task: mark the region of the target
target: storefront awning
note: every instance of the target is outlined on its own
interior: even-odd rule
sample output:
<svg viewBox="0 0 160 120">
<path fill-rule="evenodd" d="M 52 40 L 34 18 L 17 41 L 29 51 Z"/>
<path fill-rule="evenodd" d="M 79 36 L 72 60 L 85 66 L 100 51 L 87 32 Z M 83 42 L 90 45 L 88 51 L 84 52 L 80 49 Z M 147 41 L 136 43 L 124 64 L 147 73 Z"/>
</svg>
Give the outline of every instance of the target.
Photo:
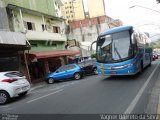
<svg viewBox="0 0 160 120">
<path fill-rule="evenodd" d="M 16 32 L 4 31 L 0 31 L 0 50 L 9 50 L 7 49 L 16 50 L 29 50 L 31 46 L 28 44 L 27 43 L 27 39 L 25 35 L 26 34 Z"/>
<path fill-rule="evenodd" d="M 26 41 L 27 39 L 25 35 L 25 34 L 14 32 L 4 31 L 0 31 L 0 44 L 16 45 L 26 45 Z"/>
<path fill-rule="evenodd" d="M 46 58 L 56 57 L 65 56 L 71 56 L 76 55 L 81 53 L 78 51 L 64 50 L 62 51 L 53 51 L 39 52 L 35 52 L 29 53 L 29 55 L 31 58 L 35 58 L 39 59 Z"/>
</svg>

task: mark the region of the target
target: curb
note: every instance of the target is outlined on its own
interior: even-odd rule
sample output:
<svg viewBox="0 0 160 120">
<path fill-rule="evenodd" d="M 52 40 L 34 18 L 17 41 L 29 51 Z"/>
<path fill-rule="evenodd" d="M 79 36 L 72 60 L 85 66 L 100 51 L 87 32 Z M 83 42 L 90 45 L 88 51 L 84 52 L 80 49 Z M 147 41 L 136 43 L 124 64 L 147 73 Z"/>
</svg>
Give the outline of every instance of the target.
<svg viewBox="0 0 160 120">
<path fill-rule="evenodd" d="M 159 74 L 160 66 L 160 62 L 159 61 L 155 63 L 158 63 L 158 68 L 154 74 L 155 74 L 154 79 L 155 81 L 153 85 L 150 90 L 146 93 L 150 95 L 148 95 L 148 100 L 145 112 L 147 114 L 158 114 L 158 111 L 160 114 L 160 72 Z"/>
<path fill-rule="evenodd" d="M 160 114 L 160 95 L 159 93 L 159 97 L 157 110 L 157 114 Z"/>
<path fill-rule="evenodd" d="M 30 84 L 31 86 L 30 91 L 32 91 L 36 89 L 41 88 L 47 85 L 46 84 L 45 82 L 41 82 L 41 83 Z"/>
</svg>

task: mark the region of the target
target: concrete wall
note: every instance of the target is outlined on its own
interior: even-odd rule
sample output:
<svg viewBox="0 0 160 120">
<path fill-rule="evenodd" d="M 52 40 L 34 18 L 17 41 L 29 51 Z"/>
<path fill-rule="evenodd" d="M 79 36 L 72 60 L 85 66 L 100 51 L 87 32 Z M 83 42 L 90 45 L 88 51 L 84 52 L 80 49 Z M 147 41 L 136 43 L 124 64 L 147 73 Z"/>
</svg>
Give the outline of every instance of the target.
<svg viewBox="0 0 160 120">
<path fill-rule="evenodd" d="M 9 30 L 9 27 L 7 14 L 3 0 L 0 0 L 0 30 Z"/>
<path fill-rule="evenodd" d="M 88 0 L 88 6 L 89 14 L 90 18 L 97 17 L 97 16 L 101 16 L 105 15 L 104 4 L 103 5 L 103 0 Z"/>
<path fill-rule="evenodd" d="M 89 19 L 85 19 L 83 20 L 70 22 L 71 31 L 70 32 L 68 36 L 70 36 L 67 38 L 71 40 L 74 39 L 80 42 L 92 42 L 96 40 L 97 40 L 98 35 L 105 31 L 110 27 L 107 21 L 107 17 L 103 16 L 99 17 L 97 17 Z M 116 27 L 116 25 L 113 26 Z"/>
<path fill-rule="evenodd" d="M 88 41 L 92 42 L 96 40 L 97 40 L 98 35 L 108 29 L 109 29 L 109 27 L 107 23 L 102 23 L 104 24 L 89 26 L 91 27 L 85 27 L 77 28 L 73 30 L 69 33 L 69 35 L 68 39 L 73 40 L 71 39 L 75 39 L 80 42 L 87 41 L 88 43 Z"/>
<path fill-rule="evenodd" d="M 74 2 L 73 4 L 74 8 L 75 18 L 73 19 L 77 20 L 80 20 L 85 18 L 83 6 L 83 4 L 82 0 L 76 0 L 75 4 Z"/>
<path fill-rule="evenodd" d="M 23 21 L 27 22 L 31 22 L 35 24 L 35 30 L 31 31 L 33 30 L 28 30 L 26 31 L 28 36 L 30 36 L 30 38 L 36 38 L 40 40 L 55 40 L 60 41 L 58 40 L 66 41 L 65 28 L 64 22 L 62 21 L 61 21 L 56 20 L 50 21 L 47 20 L 51 20 L 50 19 L 44 16 L 44 23 L 43 22 L 42 16 L 38 16 L 26 13 L 23 13 L 22 11 L 22 17 Z M 22 23 L 22 21 L 20 17 L 20 12 L 18 11 L 13 11 L 12 13 L 13 15 L 12 20 L 9 21 L 13 23 L 13 31 L 20 32 L 22 32 L 24 28 L 23 28 L 24 23 Z M 60 29 L 61 33 L 53 33 L 53 26 L 60 27 Z M 47 27 L 47 31 L 43 31 L 42 28 L 42 23 L 50 27 Z M 45 36 L 46 34 L 46 38 Z"/>
</svg>

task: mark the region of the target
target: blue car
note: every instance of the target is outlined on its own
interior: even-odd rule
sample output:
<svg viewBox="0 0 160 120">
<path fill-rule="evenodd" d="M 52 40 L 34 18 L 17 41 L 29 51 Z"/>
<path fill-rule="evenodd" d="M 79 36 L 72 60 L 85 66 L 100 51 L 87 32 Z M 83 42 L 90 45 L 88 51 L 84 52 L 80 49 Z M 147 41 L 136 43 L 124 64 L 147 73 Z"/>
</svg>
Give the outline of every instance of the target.
<svg viewBox="0 0 160 120">
<path fill-rule="evenodd" d="M 48 74 L 45 80 L 47 83 L 52 84 L 56 81 L 62 80 L 64 79 L 73 78 L 77 80 L 81 78 L 82 76 L 82 72 L 80 66 L 76 64 L 70 64 L 62 66 L 55 71 L 55 72 Z"/>
</svg>

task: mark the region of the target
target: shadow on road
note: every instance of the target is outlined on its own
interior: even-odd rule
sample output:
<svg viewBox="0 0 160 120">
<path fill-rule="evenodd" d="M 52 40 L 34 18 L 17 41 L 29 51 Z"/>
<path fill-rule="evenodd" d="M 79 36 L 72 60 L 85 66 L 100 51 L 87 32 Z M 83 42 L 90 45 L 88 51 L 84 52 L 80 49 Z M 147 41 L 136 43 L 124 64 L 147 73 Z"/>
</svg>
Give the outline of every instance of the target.
<svg viewBox="0 0 160 120">
<path fill-rule="evenodd" d="M 129 81 L 138 80 L 138 78 L 142 77 L 148 69 L 148 67 L 147 67 L 140 73 L 138 73 L 134 75 L 128 75 L 120 76 L 122 75 L 112 76 L 108 76 L 107 78 L 101 79 L 104 81 L 112 80 L 113 81 Z"/>
</svg>

